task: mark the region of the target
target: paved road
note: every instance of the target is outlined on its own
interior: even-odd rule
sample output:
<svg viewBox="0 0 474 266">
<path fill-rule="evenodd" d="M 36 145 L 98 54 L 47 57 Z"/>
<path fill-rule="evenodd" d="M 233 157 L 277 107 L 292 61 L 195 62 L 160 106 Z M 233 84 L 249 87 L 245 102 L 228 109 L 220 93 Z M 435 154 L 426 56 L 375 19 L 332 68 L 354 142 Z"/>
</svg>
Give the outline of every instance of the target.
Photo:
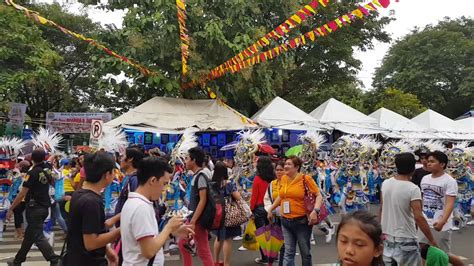
<svg viewBox="0 0 474 266">
<path fill-rule="evenodd" d="M 453 253 L 463 257 L 467 265 L 474 265 L 474 226 L 461 229 L 463 230 L 453 233 Z M 316 239 L 316 245 L 312 247 L 312 252 L 314 265 L 328 265 L 337 261 L 337 253 L 335 245 L 335 239 L 326 245 L 323 233 L 315 229 Z M 12 225 L 10 225 L 4 235 L 4 241 L 0 243 L 0 265 L 6 265 L 6 261 L 14 257 L 20 246 L 21 242 L 14 239 Z M 255 251 L 238 251 L 241 241 L 234 241 L 232 261 L 232 265 L 253 266 L 257 265 L 253 260 L 258 257 L 259 253 Z M 27 262 L 22 265 L 31 266 L 38 266 L 49 265 L 44 260 L 39 250 L 32 250 L 29 254 Z M 55 229 L 55 239 L 56 241 L 54 249 L 59 255 L 62 245 L 61 237 L 63 233 L 59 229 Z M 181 265 L 179 254 L 169 256 L 165 265 L 173 266 L 177 266 Z M 196 257 L 195 257 L 195 265 L 202 265 Z M 298 255 L 296 265 L 302 264 Z M 334 216 L 333 219 L 337 225 L 338 217 Z M 370 209 L 375 211 L 378 206 L 374 206 Z"/>
</svg>

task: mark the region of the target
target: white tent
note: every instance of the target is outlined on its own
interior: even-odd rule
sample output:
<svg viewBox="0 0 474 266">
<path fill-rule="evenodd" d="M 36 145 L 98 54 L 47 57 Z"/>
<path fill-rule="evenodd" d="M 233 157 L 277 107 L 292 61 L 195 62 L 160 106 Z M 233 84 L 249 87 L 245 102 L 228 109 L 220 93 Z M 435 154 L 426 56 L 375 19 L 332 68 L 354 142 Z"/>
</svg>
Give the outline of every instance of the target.
<svg viewBox="0 0 474 266">
<path fill-rule="evenodd" d="M 225 104 L 217 100 L 193 100 L 174 98 L 158 97 L 154 97 L 124 114 L 104 124 L 110 126 L 126 128 L 159 133 L 166 133 L 173 134 L 182 133 L 183 130 L 190 127 L 194 127 L 201 131 L 210 130 L 216 131 L 235 130 L 257 127 L 258 125 L 250 119 L 239 113 Z"/>
<path fill-rule="evenodd" d="M 315 129 L 313 130 L 330 129 L 320 124 L 315 118 L 314 118 L 306 113 L 287 101 L 279 97 L 276 97 L 270 102 L 256 113 L 252 117 L 251 119 L 260 124 L 266 127 L 286 129 L 293 130 L 304 130 Z"/>
<path fill-rule="evenodd" d="M 429 133 L 433 133 L 445 139 L 462 140 L 467 140 L 472 139 L 473 136 L 468 131 L 465 127 L 458 124 L 454 121 L 430 109 L 429 109 L 424 112 L 413 118 L 412 121 L 419 124 L 421 126 Z"/>
<path fill-rule="evenodd" d="M 393 138 L 409 138 L 424 139 L 428 139 L 439 138 L 434 134 L 426 133 L 424 128 L 416 123 L 405 117 L 399 114 L 388 109 L 382 107 L 368 116 L 376 119 L 379 127 L 386 129 L 388 132 L 383 133 L 386 137 Z"/>
<path fill-rule="evenodd" d="M 377 120 L 364 114 L 353 108 L 333 98 L 331 98 L 319 106 L 310 113 L 310 115 L 323 125 L 328 126 L 346 133 L 355 134 L 377 134 L 385 131 L 377 125 Z"/>
<path fill-rule="evenodd" d="M 454 121 L 456 124 L 465 130 L 469 132 L 474 134 L 474 117 L 468 117 L 466 118 Z"/>
</svg>

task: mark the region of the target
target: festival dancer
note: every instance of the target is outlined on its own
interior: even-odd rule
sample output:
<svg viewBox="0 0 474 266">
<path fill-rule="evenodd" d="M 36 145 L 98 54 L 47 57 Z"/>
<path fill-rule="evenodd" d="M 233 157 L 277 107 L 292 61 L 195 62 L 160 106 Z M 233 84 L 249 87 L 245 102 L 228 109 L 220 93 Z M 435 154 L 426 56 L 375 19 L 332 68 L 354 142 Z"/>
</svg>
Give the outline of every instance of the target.
<svg viewBox="0 0 474 266">
<path fill-rule="evenodd" d="M 448 164 L 446 169 L 447 173 L 457 180 L 458 187 L 458 191 L 454 213 L 455 218 L 459 221 L 458 226 L 454 226 L 451 230 L 457 231 L 467 224 L 468 220 L 471 216 L 472 187 L 472 181 L 468 173 L 469 154 L 467 151 L 468 142 L 461 142 L 463 143 L 454 144 L 453 147 L 446 152 L 448 159 Z"/>
<path fill-rule="evenodd" d="M 4 137 L 0 139 L 0 155 L 2 156 L 0 166 L 0 170 L 1 174 L 0 179 L 0 242 L 3 241 L 3 233 L 6 219 L 7 211 L 10 207 L 11 203 L 16 197 L 19 192 L 22 181 L 21 175 L 17 168 L 15 172 L 16 161 L 21 149 L 25 146 L 25 142 L 15 137 L 12 138 Z M 20 225 L 20 230 L 16 232 L 19 239 L 22 234 Z"/>
<path fill-rule="evenodd" d="M 323 197 L 324 204 L 330 214 L 335 214 L 335 212 L 328 200 L 321 183 L 323 176 L 319 177 L 318 172 L 316 167 L 317 159 L 317 151 L 321 144 L 325 143 L 325 137 L 322 135 L 314 131 L 308 131 L 308 132 L 299 136 L 299 140 L 302 144 L 302 150 L 300 154 L 300 158 L 302 159 L 303 163 L 301 171 L 303 173 L 312 176 L 316 183 Z M 334 233 L 334 228 L 333 224 L 331 220 L 328 216 L 323 223 L 318 224 L 318 228 L 326 234 L 326 243 L 330 242 Z M 314 245 L 316 244 L 314 237 L 314 233 L 311 236 L 311 244 Z"/>
</svg>

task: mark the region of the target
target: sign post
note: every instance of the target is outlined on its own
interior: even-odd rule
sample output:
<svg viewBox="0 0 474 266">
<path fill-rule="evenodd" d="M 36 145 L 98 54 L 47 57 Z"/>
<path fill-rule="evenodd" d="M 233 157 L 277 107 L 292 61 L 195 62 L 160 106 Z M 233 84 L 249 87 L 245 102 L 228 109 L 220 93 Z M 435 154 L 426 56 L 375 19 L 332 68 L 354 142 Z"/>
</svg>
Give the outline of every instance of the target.
<svg viewBox="0 0 474 266">
<path fill-rule="evenodd" d="M 90 139 L 89 146 L 93 148 L 98 149 L 99 147 L 99 140 L 103 133 L 103 121 L 101 120 L 92 120 L 91 124 Z"/>
</svg>

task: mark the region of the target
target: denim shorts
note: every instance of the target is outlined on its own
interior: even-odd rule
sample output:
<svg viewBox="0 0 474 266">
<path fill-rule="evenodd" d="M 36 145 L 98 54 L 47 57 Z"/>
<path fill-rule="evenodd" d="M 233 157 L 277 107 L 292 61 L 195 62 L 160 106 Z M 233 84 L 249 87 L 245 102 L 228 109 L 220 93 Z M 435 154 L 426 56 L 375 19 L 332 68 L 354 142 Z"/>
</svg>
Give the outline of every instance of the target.
<svg viewBox="0 0 474 266">
<path fill-rule="evenodd" d="M 404 238 L 392 237 L 388 236 L 384 242 L 383 258 L 385 265 L 421 265 L 421 257 L 420 248 L 418 242 L 416 238 Z"/>
</svg>

